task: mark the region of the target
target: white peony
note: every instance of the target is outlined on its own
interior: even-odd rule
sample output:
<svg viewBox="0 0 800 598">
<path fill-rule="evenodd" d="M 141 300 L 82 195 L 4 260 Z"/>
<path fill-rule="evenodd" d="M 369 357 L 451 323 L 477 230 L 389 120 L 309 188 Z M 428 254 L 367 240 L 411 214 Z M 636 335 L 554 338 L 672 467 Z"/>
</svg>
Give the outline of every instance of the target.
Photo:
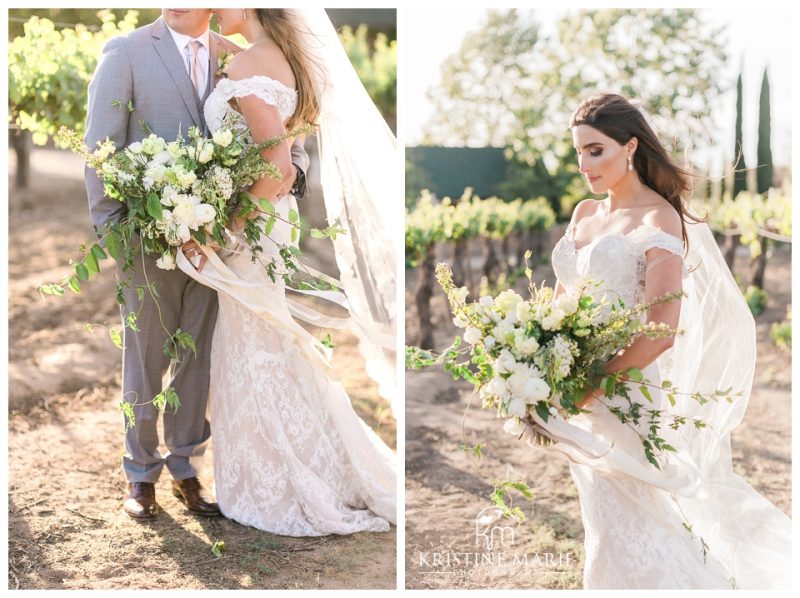
<svg viewBox="0 0 800 598">
<path fill-rule="evenodd" d="M 513 339 L 514 331 L 514 324 L 505 319 L 495 325 L 492 335 L 497 339 L 505 343 L 509 343 Z"/>
<path fill-rule="evenodd" d="M 176 160 L 187 153 L 185 149 L 181 144 L 175 141 L 174 141 L 167 144 L 167 151 L 170 155 L 173 160 Z"/>
<path fill-rule="evenodd" d="M 233 133 L 228 129 L 220 129 L 212 135 L 213 142 L 220 146 L 224 148 L 229 146 L 233 139 Z"/>
<path fill-rule="evenodd" d="M 523 300 L 521 296 L 514 291 L 510 289 L 500 293 L 496 298 L 494 302 L 497 308 L 507 314 L 512 312 L 516 313 L 516 306 Z"/>
<path fill-rule="evenodd" d="M 171 270 L 175 269 L 176 265 L 175 258 L 170 252 L 166 252 L 159 258 L 157 260 L 156 264 L 159 268 L 167 270 Z"/>
<path fill-rule="evenodd" d="M 517 319 L 524 324 L 526 324 L 534 319 L 534 313 L 532 307 L 530 303 L 525 301 L 519 302 L 516 307 L 516 311 Z"/>
<path fill-rule="evenodd" d="M 560 329 L 565 313 L 558 308 L 551 310 L 550 314 L 549 314 L 542 319 L 541 323 L 544 330 L 556 330 Z"/>
<path fill-rule="evenodd" d="M 147 168 L 145 172 L 145 177 L 149 177 L 156 183 L 162 183 L 166 175 L 167 169 L 164 165 L 160 164 L 154 164 Z"/>
<path fill-rule="evenodd" d="M 196 179 L 195 173 L 190 171 L 191 172 L 183 172 L 177 173 L 177 180 L 179 185 L 182 189 L 186 189 L 192 186 Z"/>
<path fill-rule="evenodd" d="M 517 329 L 514 334 L 514 345 L 520 355 L 525 356 L 534 354 L 539 348 L 539 343 L 534 337 L 528 337 L 523 329 Z"/>
<path fill-rule="evenodd" d="M 174 205 L 175 200 L 178 196 L 178 192 L 175 188 L 170 185 L 166 185 L 162 191 L 162 195 L 161 200 L 162 205 L 170 207 Z"/>
<path fill-rule="evenodd" d="M 166 143 L 163 139 L 158 137 L 154 133 L 141 141 L 142 148 L 142 152 L 148 155 L 154 155 L 166 149 Z"/>
</svg>

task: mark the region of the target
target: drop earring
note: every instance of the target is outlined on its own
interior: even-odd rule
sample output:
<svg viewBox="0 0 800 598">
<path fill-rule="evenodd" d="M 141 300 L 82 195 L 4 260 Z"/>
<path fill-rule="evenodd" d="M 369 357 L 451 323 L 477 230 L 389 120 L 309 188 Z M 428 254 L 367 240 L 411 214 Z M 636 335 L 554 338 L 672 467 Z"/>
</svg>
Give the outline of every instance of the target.
<svg viewBox="0 0 800 598">
<path fill-rule="evenodd" d="M 628 158 L 628 171 L 633 171 L 634 169 L 632 160 L 632 156 L 629 155 Z"/>
</svg>

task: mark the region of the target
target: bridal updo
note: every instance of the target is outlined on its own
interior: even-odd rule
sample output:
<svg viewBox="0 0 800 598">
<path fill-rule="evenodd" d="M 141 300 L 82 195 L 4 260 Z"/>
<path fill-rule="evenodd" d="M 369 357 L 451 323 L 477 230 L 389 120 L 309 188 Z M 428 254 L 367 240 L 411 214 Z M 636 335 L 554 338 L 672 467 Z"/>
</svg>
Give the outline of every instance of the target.
<svg viewBox="0 0 800 598">
<path fill-rule="evenodd" d="M 688 249 L 688 241 L 685 223 L 687 219 L 696 222 L 701 221 L 687 211 L 686 202 L 691 195 L 693 175 L 690 171 L 677 165 L 660 142 L 646 118 L 640 107 L 620 95 L 612 94 L 599 94 L 583 100 L 571 117 L 570 128 L 580 125 L 590 126 L 623 145 L 636 136 L 639 144 L 633 158 L 634 168 L 642 182 L 667 200 L 681 216 L 682 237 Z"/>
<path fill-rule="evenodd" d="M 297 107 L 287 123 L 287 130 L 304 123 L 315 124 L 320 112 L 319 93 L 313 74 L 320 69 L 308 54 L 302 41 L 302 35 L 311 35 L 301 30 L 301 25 L 291 10 L 283 9 L 253 9 L 259 21 L 265 31 L 281 50 L 287 59 L 293 72 L 296 84 L 298 95 Z"/>
</svg>

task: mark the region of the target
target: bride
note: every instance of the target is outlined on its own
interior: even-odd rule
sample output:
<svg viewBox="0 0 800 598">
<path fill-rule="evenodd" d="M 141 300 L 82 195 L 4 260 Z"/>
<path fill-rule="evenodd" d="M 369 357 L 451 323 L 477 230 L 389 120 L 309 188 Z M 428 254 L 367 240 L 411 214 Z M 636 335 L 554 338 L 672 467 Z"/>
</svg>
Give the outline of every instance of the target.
<svg viewBox="0 0 800 598">
<path fill-rule="evenodd" d="M 791 520 L 732 471 L 729 433 L 743 419 L 755 367 L 755 324 L 706 224 L 689 215 L 684 201 L 690 189 L 690 175 L 673 163 L 639 109 L 622 96 L 607 94 L 588 98 L 576 110 L 570 124 L 580 169 L 593 193 L 608 193 L 604 200 L 583 200 L 575 209 L 566 232 L 553 249 L 552 262 L 558 281 L 555 293 L 574 292 L 584 280 L 600 281 L 600 292 L 631 305 L 683 289 L 686 297 L 650 308 L 647 319 L 686 331 L 683 335 L 667 339 L 640 338 L 606 364 L 606 374 L 635 367 L 656 384 L 668 379 L 681 392 L 712 392 L 730 387 L 744 392 L 732 403 L 700 405 L 680 400 L 673 406 L 654 394 L 655 408 L 702 419 L 709 428 L 669 433 L 668 442 L 677 448 L 660 472 L 646 461 L 638 434 L 620 422 L 597 398 L 599 391 L 588 391 L 581 405 L 587 412 L 568 420 L 536 421 L 555 442 L 549 449 L 566 454 L 578 490 L 585 533 L 584 588 L 789 588 L 791 583 Z M 647 405 L 641 394 L 632 389 L 631 398 Z"/>
<path fill-rule="evenodd" d="M 178 266 L 191 276 L 219 292 L 219 311 L 212 343 L 210 405 L 215 450 L 214 471 L 217 500 L 222 514 L 243 524 L 285 536 L 313 536 L 387 530 L 396 520 L 395 459 L 391 450 L 355 415 L 346 392 L 330 370 L 326 348 L 294 321 L 295 316 L 317 326 L 351 329 L 359 338 L 368 370 L 385 392 L 394 387 L 394 269 L 393 248 L 380 227 L 373 176 L 386 186 L 395 151 L 394 139 L 354 73 L 324 10 L 250 9 L 215 9 L 223 35 L 241 33 L 252 46 L 235 56 L 227 70 L 228 78 L 220 81 L 205 103 L 205 119 L 212 133 L 231 119 L 249 129 L 255 142 L 281 134 L 303 122 L 320 124 L 321 181 L 329 220 L 340 217 L 349 234 L 337 237 L 335 250 L 345 293 L 304 291 L 349 309 L 350 318 L 331 318 L 290 297 L 282 281 L 272 282 L 244 244 L 232 242 L 217 255 L 210 247 L 186 244 L 178 255 Z M 284 172 L 283 182 L 264 177 L 248 190 L 256 197 L 269 199 L 283 219 L 298 206 L 285 181 L 291 180 L 290 139 L 263 155 Z M 283 246 L 293 244 L 288 224 L 279 220 L 269 237 Z M 277 251 L 276 244 L 263 241 L 265 258 Z"/>
</svg>

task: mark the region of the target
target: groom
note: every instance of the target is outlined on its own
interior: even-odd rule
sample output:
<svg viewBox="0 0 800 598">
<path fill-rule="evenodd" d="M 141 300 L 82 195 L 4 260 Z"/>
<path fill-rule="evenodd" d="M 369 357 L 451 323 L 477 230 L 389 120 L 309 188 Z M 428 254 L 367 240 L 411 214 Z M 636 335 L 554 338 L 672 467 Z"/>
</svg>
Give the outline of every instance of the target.
<svg viewBox="0 0 800 598">
<path fill-rule="evenodd" d="M 123 509 L 131 517 L 138 520 L 154 518 L 158 511 L 154 486 L 165 463 L 172 477 L 172 491 L 193 514 L 219 516 L 219 507 L 198 482 L 197 474 L 211 431 L 205 415 L 208 396 L 210 347 L 217 313 L 217 294 L 180 271 L 158 269 L 155 257 L 147 255 L 137 260 L 135 270 L 123 272 L 117 263 L 117 281 L 131 280 L 124 289 L 125 305 L 121 307 L 122 317 L 136 311 L 139 331 L 124 330 L 122 399 L 134 405 L 135 425 L 126 431 L 123 467 L 129 486 Z M 163 9 L 161 18 L 130 33 L 113 39 L 105 45 L 90 85 L 85 140 L 90 148 L 109 137 L 119 149 L 146 137 L 140 122 L 145 122 L 155 134 L 170 141 L 193 125 L 208 133 L 203 114 L 203 103 L 217 82 L 218 54 L 239 51 L 238 47 L 209 29 L 211 9 Z M 165 329 L 173 331 L 178 328 L 191 334 L 196 343 L 196 356 L 187 350 L 170 374 L 182 404 L 175 414 L 168 410 L 163 414 L 164 442 L 169 452 L 162 457 L 156 427 L 159 412 L 151 401 L 162 389 L 162 379 L 170 363 L 161 350 L 167 337 Z M 109 222 L 119 221 L 124 215 L 125 205 L 104 195 L 103 186 L 95 171 L 86 167 L 85 178 L 92 221 L 96 229 Z M 300 198 L 305 193 L 304 176 L 309 160 L 299 141 L 292 147 L 292 158 L 296 178 L 283 184 Z M 136 288 L 152 283 L 156 285 L 161 311 L 147 292 L 140 302 Z"/>
</svg>

